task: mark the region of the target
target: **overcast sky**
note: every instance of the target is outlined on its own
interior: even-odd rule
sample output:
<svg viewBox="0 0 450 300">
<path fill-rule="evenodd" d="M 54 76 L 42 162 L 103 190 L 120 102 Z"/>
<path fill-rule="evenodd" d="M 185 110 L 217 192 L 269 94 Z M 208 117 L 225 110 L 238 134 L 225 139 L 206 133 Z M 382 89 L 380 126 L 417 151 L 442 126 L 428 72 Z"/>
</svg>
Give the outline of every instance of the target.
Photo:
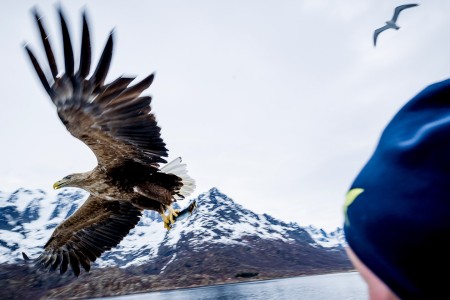
<svg viewBox="0 0 450 300">
<path fill-rule="evenodd" d="M 156 78 L 148 93 L 153 96 L 152 106 L 169 150 L 169 159 L 182 156 L 198 185 L 194 197 L 215 186 L 246 208 L 305 226 L 310 224 L 330 230 L 342 224 L 342 206 L 346 191 L 373 151 L 383 128 L 401 106 L 428 84 L 450 77 L 450 0 L 417 1 L 421 5 L 402 12 L 398 21 L 400 31 L 390 30 L 380 34 L 377 47 L 373 47 L 372 32 L 391 18 L 395 7 L 406 2 L 394 0 L 353 0 L 241 1 L 102 1 L 61 1 L 73 39 L 75 53 L 79 55 L 82 9 L 87 8 L 95 61 L 97 61 L 110 31 L 115 31 L 115 47 L 109 81 L 122 74 L 135 75 L 141 78 L 156 71 Z M 0 12 L 1 28 L 0 85 L 2 93 L 0 116 L 0 191 L 11 192 L 19 187 L 40 188 L 50 192 L 53 183 L 69 173 L 91 170 L 96 163 L 93 153 L 81 142 L 71 136 L 57 117 L 55 109 L 42 87 L 23 50 L 23 42 L 28 42 L 44 64 L 44 54 L 30 10 L 36 1 L 5 1 Z M 55 9 L 56 1 L 39 1 L 38 9 L 43 16 L 58 59 L 62 62 L 59 21 Z"/>
</svg>

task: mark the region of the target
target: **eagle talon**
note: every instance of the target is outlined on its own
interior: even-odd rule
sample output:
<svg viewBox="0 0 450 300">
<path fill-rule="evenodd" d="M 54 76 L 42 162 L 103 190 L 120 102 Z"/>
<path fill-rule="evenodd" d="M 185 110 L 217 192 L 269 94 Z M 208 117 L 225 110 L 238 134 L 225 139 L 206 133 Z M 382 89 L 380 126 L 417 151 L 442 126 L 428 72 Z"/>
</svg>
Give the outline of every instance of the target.
<svg viewBox="0 0 450 300">
<path fill-rule="evenodd" d="M 164 228 L 168 230 L 172 229 L 171 228 L 170 224 L 168 222 L 164 222 Z"/>
<path fill-rule="evenodd" d="M 170 224 L 174 224 L 175 222 L 176 217 L 178 217 L 179 210 L 177 210 L 173 209 L 170 205 L 168 208 L 169 212 L 168 219 L 169 217 Z"/>
<path fill-rule="evenodd" d="M 168 215 L 167 217 L 164 213 L 160 213 L 160 215 L 162 219 L 164 225 L 164 229 L 165 227 L 168 231 L 170 228 L 170 221 L 168 217 Z"/>
<path fill-rule="evenodd" d="M 171 206 L 167 209 L 169 209 L 169 213 L 175 217 L 177 217 L 179 212 L 181 211 L 177 209 L 173 209 Z"/>
<path fill-rule="evenodd" d="M 176 218 L 176 216 L 177 218 L 180 211 L 181 210 L 175 209 L 174 209 L 170 206 L 166 209 L 168 209 L 168 215 L 167 215 L 164 213 L 160 213 L 161 216 L 164 224 L 164 229 L 165 227 L 168 231 L 172 226 L 173 223 L 174 225 Z"/>
</svg>

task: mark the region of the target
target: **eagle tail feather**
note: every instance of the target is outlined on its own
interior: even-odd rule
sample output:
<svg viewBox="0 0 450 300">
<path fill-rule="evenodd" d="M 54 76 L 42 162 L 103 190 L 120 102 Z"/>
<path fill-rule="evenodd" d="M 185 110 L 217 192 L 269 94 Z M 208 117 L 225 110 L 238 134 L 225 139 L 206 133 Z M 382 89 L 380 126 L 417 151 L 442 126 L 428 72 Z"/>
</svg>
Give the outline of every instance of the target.
<svg viewBox="0 0 450 300">
<path fill-rule="evenodd" d="M 192 194 L 196 186 L 195 184 L 195 180 L 191 177 L 188 174 L 187 168 L 186 164 L 182 163 L 181 157 L 178 157 L 173 160 L 162 167 L 160 171 L 167 174 L 172 174 L 177 176 L 182 179 L 182 186 L 178 192 L 174 197 L 178 200 L 184 199 L 185 198 Z"/>
</svg>

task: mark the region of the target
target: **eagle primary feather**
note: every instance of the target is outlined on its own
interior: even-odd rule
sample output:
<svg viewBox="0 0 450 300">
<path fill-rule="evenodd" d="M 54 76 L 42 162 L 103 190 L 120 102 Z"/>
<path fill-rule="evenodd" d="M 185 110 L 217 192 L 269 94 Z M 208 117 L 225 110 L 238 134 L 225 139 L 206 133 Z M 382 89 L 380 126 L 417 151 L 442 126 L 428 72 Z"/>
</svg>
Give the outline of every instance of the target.
<svg viewBox="0 0 450 300">
<path fill-rule="evenodd" d="M 61 9 L 59 9 L 64 55 L 64 74 L 59 71 L 48 36 L 37 10 L 33 10 L 46 56 L 51 77 L 47 77 L 29 46 L 25 48 L 40 80 L 56 107 L 59 118 L 71 134 L 86 144 L 96 155 L 98 165 L 90 172 L 71 174 L 54 184 L 54 189 L 69 186 L 85 189 L 90 195 L 83 205 L 71 216 L 57 227 L 44 247 L 44 251 L 36 260 L 40 267 L 54 270 L 59 269 L 62 274 L 70 267 L 78 277 L 80 270 L 80 266 L 89 272 L 91 262 L 116 245 L 136 226 L 144 209 L 155 210 L 161 214 L 165 226 L 168 230 L 178 214 L 171 206 L 176 199 L 182 199 L 192 193 L 195 187 L 195 182 L 187 173 L 186 165 L 182 164 L 180 157 L 160 168 L 160 163 L 165 163 L 168 151 L 160 135 L 160 128 L 150 107 L 151 97 L 140 95 L 153 83 L 154 75 L 150 75 L 134 85 L 130 85 L 135 78 L 120 77 L 110 83 L 105 84 L 113 53 L 113 33 L 110 34 L 98 63 L 92 75 L 88 78 L 91 68 L 91 46 L 89 28 L 84 12 L 79 67 L 75 70 L 74 54 L 68 28 Z"/>
</svg>

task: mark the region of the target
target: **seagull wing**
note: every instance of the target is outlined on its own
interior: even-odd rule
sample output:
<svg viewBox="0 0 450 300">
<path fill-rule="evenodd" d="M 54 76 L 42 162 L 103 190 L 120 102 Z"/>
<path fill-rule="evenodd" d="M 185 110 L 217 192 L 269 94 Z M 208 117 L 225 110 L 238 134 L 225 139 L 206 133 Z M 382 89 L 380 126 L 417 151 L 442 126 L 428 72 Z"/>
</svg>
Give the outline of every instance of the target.
<svg viewBox="0 0 450 300">
<path fill-rule="evenodd" d="M 41 36 L 49 67 L 46 75 L 29 47 L 25 46 L 27 52 L 42 84 L 57 108 L 57 112 L 61 120 L 71 134 L 86 144 L 95 153 L 99 165 L 106 168 L 110 168 L 130 160 L 148 166 L 158 167 L 160 163 L 166 162 L 163 157 L 167 157 L 168 152 L 160 135 L 160 130 L 150 106 L 151 96 L 140 96 L 152 83 L 154 75 L 152 74 L 133 86 L 128 86 L 135 78 L 121 77 L 105 85 L 105 79 L 109 70 L 113 49 L 113 34 L 109 36 L 98 64 L 92 75 L 88 78 L 91 67 L 91 49 L 90 36 L 85 14 L 83 14 L 83 26 L 79 67 L 76 71 L 71 40 L 64 16 L 59 9 L 64 51 L 64 73 L 59 74 L 57 65 L 48 36 L 45 30 L 41 18 L 35 9 L 34 14 Z"/>
<path fill-rule="evenodd" d="M 413 7 L 418 6 L 418 4 L 407 4 L 405 5 L 401 5 L 395 8 L 394 14 L 392 20 L 394 23 L 396 22 L 401 11 L 403 11 L 405 9 Z"/>
<path fill-rule="evenodd" d="M 374 46 L 376 46 L 377 39 L 379 34 L 384 31 L 391 28 L 389 25 L 385 25 L 385 26 L 379 28 L 374 31 L 373 39 L 374 43 Z"/>
<path fill-rule="evenodd" d="M 77 277 L 80 272 L 80 264 L 86 271 L 90 271 L 90 263 L 95 261 L 104 252 L 109 250 L 120 242 L 139 221 L 141 215 L 141 211 L 127 201 L 106 200 L 95 197 L 91 195 L 77 211 L 57 227 L 44 247 L 44 251 L 36 260 L 36 265 L 41 268 L 53 270 L 59 269 L 61 274 L 66 272 L 69 265 Z"/>
</svg>

